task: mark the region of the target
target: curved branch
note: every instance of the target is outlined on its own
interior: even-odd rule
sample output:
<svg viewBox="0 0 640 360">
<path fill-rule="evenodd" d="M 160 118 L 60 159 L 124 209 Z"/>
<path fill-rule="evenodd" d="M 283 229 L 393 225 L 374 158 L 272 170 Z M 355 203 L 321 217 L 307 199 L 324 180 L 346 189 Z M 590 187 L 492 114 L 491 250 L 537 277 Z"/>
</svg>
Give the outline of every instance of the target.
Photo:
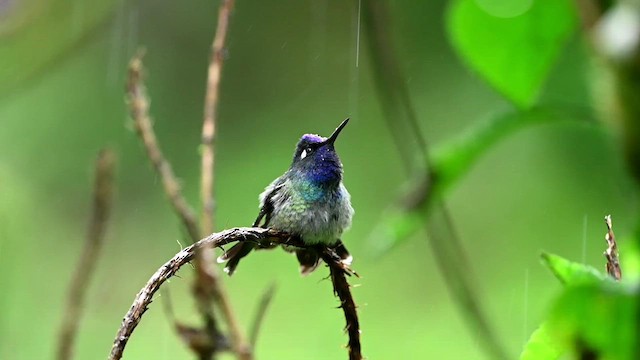
<svg viewBox="0 0 640 360">
<path fill-rule="evenodd" d="M 268 247 L 278 244 L 285 244 L 302 247 L 306 246 L 297 239 L 285 233 L 274 230 L 261 228 L 235 228 L 212 234 L 181 251 L 157 270 L 137 295 L 130 309 L 125 316 L 118 331 L 108 359 L 113 360 L 121 359 L 127 342 L 151 303 L 153 296 L 159 289 L 163 283 L 176 274 L 181 267 L 193 260 L 197 251 L 203 248 L 214 248 L 234 242 L 247 241 L 256 241 L 262 246 Z"/>
</svg>

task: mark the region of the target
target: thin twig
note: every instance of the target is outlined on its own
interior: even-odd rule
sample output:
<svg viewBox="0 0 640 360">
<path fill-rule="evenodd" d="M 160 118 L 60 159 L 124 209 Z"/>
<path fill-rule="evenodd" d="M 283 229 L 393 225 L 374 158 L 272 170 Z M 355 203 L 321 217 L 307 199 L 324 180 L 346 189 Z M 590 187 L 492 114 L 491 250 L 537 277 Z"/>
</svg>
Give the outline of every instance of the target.
<svg viewBox="0 0 640 360">
<path fill-rule="evenodd" d="M 250 241 L 258 242 L 260 246 L 269 247 L 278 244 L 286 244 L 299 247 L 306 247 L 303 243 L 287 234 L 275 230 L 260 228 L 235 228 L 212 234 L 205 238 L 182 250 L 157 270 L 136 296 L 130 309 L 124 317 L 121 326 L 118 331 L 108 359 L 113 360 L 121 359 L 126 345 L 133 332 L 151 303 L 154 295 L 159 289 L 163 283 L 176 274 L 181 267 L 194 259 L 196 251 L 203 248 L 216 248 L 233 242 Z"/>
<path fill-rule="evenodd" d="M 614 279 L 617 281 L 620 281 L 622 276 L 619 259 L 619 255 L 614 233 L 613 234 L 611 215 L 605 216 L 605 221 L 607 228 L 607 232 L 605 236 L 606 241 L 608 246 L 604 253 L 605 258 L 607 259 L 606 268 L 607 273 Z"/>
<path fill-rule="evenodd" d="M 143 81 L 143 73 L 142 54 L 140 53 L 131 60 L 127 86 L 130 109 L 137 133 L 144 144 L 149 158 L 160 177 L 165 191 L 177 215 L 181 220 L 188 232 L 193 242 L 197 241 L 202 236 L 194 212 L 184 198 L 178 181 L 172 170 L 170 163 L 164 158 L 152 126 L 152 122 L 148 112 L 148 101 Z M 194 286 L 194 295 L 198 304 L 198 310 L 202 314 L 206 329 L 205 333 L 209 336 L 210 346 L 197 347 L 200 349 L 211 348 L 215 349 L 215 345 L 221 334 L 212 309 L 210 305 L 210 298 L 214 297 L 214 293 L 224 293 L 216 280 L 215 269 L 208 264 L 213 264 L 213 256 L 209 255 L 210 259 L 204 258 L 196 262 L 197 275 L 196 286 Z M 210 359 L 214 351 L 197 354 L 202 359 Z"/>
<path fill-rule="evenodd" d="M 92 213 L 82 254 L 76 267 L 74 277 L 71 284 L 65 309 L 63 313 L 63 322 L 59 334 L 57 360 L 67 360 L 73 358 L 73 347 L 84 303 L 86 292 L 89 287 L 89 282 L 93 274 L 102 245 L 104 239 L 106 224 L 111 210 L 115 156 L 110 150 L 103 150 L 99 153 L 96 163 L 94 186 L 93 205 Z"/>
<path fill-rule="evenodd" d="M 355 273 L 342 262 L 339 257 L 335 256 L 330 249 L 326 249 L 321 254 L 323 260 L 329 267 L 334 293 L 340 300 L 342 309 L 344 313 L 346 323 L 345 330 L 348 334 L 349 338 L 348 344 L 349 360 L 362 360 L 360 336 L 360 327 L 357 312 L 357 307 L 351 293 L 351 287 L 347 281 L 347 277 Z"/>
<path fill-rule="evenodd" d="M 161 179 L 164 189 L 175 212 L 183 223 L 189 234 L 192 239 L 197 239 L 201 236 L 194 211 L 190 207 L 184 198 L 182 192 L 179 182 L 174 174 L 170 164 L 165 158 L 159 146 L 157 139 L 153 130 L 152 121 L 148 113 L 149 103 L 143 81 L 143 66 L 142 61 L 143 53 L 139 52 L 130 62 L 128 76 L 127 89 L 130 112 L 137 133 L 143 142 L 148 156 Z"/>
<path fill-rule="evenodd" d="M 204 112 L 204 117 L 202 133 L 201 183 L 202 213 L 202 227 L 205 233 L 209 233 L 213 232 L 214 226 L 214 212 L 215 208 L 214 187 L 214 176 L 215 154 L 214 149 L 215 141 L 216 117 L 218 108 L 219 90 L 223 64 L 224 64 L 224 50 L 229 24 L 229 18 L 234 6 L 234 0 L 223 0 L 220 4 L 217 26 L 211 49 L 208 71 L 207 85 L 205 97 Z"/>
<path fill-rule="evenodd" d="M 215 141 L 216 118 L 218 105 L 220 83 L 224 61 L 224 49 L 229 26 L 229 20 L 234 4 L 234 0 L 223 0 L 219 6 L 217 26 L 211 47 L 204 107 L 204 117 L 202 131 L 201 183 L 201 198 L 202 204 L 201 225 L 205 235 L 213 232 L 215 227 L 215 197 L 214 193 Z M 218 271 L 213 265 L 214 253 L 213 249 L 204 249 L 197 254 L 196 267 L 196 278 L 193 289 L 199 309 L 205 319 L 206 324 L 214 325 L 214 319 L 211 305 L 214 299 L 220 307 L 228 323 L 233 349 L 238 359 L 245 360 L 251 359 L 251 349 L 247 344 L 240 327 L 225 289 L 221 286 Z"/>
<path fill-rule="evenodd" d="M 251 327 L 249 339 L 249 343 L 251 347 L 254 351 L 257 343 L 257 339 L 265 317 L 266 313 L 275 293 L 276 289 L 276 284 L 272 283 L 263 294 L 258 305 L 254 319 Z"/>
</svg>

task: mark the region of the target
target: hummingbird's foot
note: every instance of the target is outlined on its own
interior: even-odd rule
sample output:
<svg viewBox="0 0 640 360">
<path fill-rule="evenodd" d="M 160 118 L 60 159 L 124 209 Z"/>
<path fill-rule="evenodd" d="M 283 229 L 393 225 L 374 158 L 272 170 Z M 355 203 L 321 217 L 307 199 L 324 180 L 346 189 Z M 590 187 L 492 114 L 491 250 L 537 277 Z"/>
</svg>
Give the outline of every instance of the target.
<svg viewBox="0 0 640 360">
<path fill-rule="evenodd" d="M 338 240 L 338 242 L 332 249 L 340 259 L 340 260 L 344 265 L 348 267 L 351 266 L 352 262 L 353 262 L 353 258 L 349 252 L 344 245 L 344 243 L 340 240 Z"/>
<path fill-rule="evenodd" d="M 329 266 L 333 265 L 337 265 L 346 275 L 360 277 L 356 271 L 351 268 L 351 264 L 352 258 L 348 253 L 344 247 L 344 245 L 340 242 L 338 246 L 332 247 L 326 247 L 322 249 L 321 256 L 324 261 L 328 263 Z M 337 250 L 341 247 L 341 248 L 345 250 Z"/>
</svg>

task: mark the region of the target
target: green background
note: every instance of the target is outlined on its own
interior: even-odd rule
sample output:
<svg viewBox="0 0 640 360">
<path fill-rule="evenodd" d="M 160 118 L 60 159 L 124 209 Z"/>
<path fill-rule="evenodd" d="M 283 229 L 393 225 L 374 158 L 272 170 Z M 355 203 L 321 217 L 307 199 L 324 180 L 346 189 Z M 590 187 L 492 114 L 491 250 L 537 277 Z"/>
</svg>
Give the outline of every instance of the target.
<svg viewBox="0 0 640 360">
<path fill-rule="evenodd" d="M 88 296 L 76 349 L 77 359 L 106 358 L 120 322 L 138 291 L 157 268 L 188 243 L 134 132 L 126 111 L 124 86 L 127 62 L 140 45 L 146 49 L 147 80 L 156 132 L 192 204 L 198 206 L 200 132 L 208 52 L 216 21 L 218 2 L 195 0 L 183 4 L 172 1 L 98 2 L 36 0 L 0 3 L 0 239 L 0 359 L 41 359 L 53 356 L 65 296 L 83 241 L 90 208 L 93 162 L 99 149 L 109 145 L 118 155 L 116 201 L 105 244 Z M 354 292 L 361 316 L 363 352 L 368 359 L 484 359 L 484 354 L 446 290 L 423 232 L 381 257 L 375 256 L 371 245 L 372 231 L 408 179 L 381 110 L 371 76 L 370 58 L 362 31 L 358 55 L 358 2 L 320 1 L 239 1 L 232 16 L 221 93 L 216 154 L 217 228 L 249 226 L 257 214 L 257 196 L 268 183 L 287 169 L 296 140 L 304 133 L 329 134 L 345 116 L 353 118 L 337 144 L 356 211 L 353 227 L 343 238 L 355 258 L 354 267 L 362 276 Z M 470 270 L 494 329 L 514 357 L 545 315 L 550 301 L 562 287 L 538 261 L 542 249 L 603 268 L 604 232 L 603 216 L 611 212 L 617 235 L 631 234 L 638 194 L 624 168 L 615 137 L 606 130 L 592 125 L 558 124 L 535 127 L 515 134 L 489 151 L 445 199 L 470 260 Z M 390 6 L 390 31 L 424 135 L 432 145 L 442 143 L 480 121 L 510 108 L 509 104 L 465 67 L 451 49 L 444 23 L 445 1 L 397 1 Z M 256 352 L 259 359 L 345 359 L 343 321 L 324 268 L 305 278 L 299 277 L 294 257 L 278 250 L 252 254 L 226 284 L 243 327 L 248 328 L 262 292 L 275 280 L 279 286 L 261 332 Z M 587 50 L 576 34 L 562 53 L 541 93 L 541 102 L 589 109 Z M 127 346 L 125 359 L 191 359 L 191 355 L 174 334 L 159 299 L 154 302 Z M 198 322 L 189 290 L 193 271 L 186 267 L 168 286 L 177 318 L 189 322 Z"/>
</svg>

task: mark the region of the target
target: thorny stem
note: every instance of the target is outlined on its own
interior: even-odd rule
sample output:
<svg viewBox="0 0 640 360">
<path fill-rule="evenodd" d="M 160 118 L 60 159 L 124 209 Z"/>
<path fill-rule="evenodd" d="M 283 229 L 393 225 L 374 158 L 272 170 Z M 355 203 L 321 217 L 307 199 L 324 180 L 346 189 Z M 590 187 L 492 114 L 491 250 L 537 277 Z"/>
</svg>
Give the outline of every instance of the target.
<svg viewBox="0 0 640 360">
<path fill-rule="evenodd" d="M 348 334 L 349 338 L 348 345 L 349 360 L 362 360 L 363 358 L 361 351 L 360 332 L 360 328 L 356 305 L 351 292 L 351 287 L 347 281 L 347 277 L 353 274 L 357 276 L 357 274 L 343 264 L 329 249 L 325 249 L 322 253 L 322 258 L 328 265 L 333 286 L 334 294 L 339 298 L 341 305 L 339 306 L 343 311 L 346 323 L 345 330 Z"/>
<path fill-rule="evenodd" d="M 76 268 L 70 287 L 66 307 L 63 313 L 63 322 L 60 332 L 57 355 L 57 360 L 67 360 L 73 358 L 73 347 L 84 303 L 86 291 L 94 271 L 104 238 L 106 225 L 111 209 L 112 201 L 115 155 L 109 150 L 103 150 L 99 153 L 96 163 L 92 214 L 82 254 Z"/>
</svg>

